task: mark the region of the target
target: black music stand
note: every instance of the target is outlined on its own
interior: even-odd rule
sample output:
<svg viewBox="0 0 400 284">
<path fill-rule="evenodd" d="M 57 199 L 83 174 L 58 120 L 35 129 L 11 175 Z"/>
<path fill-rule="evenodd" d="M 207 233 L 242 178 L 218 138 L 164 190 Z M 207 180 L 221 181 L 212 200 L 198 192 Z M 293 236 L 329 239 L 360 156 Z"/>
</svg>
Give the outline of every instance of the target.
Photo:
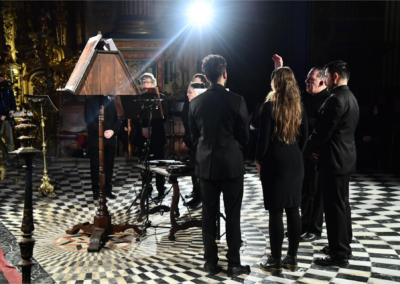
<svg viewBox="0 0 400 284">
<path fill-rule="evenodd" d="M 145 177 L 143 181 L 144 183 L 143 189 L 141 193 L 146 195 L 146 216 L 142 233 L 136 238 L 136 241 L 140 241 L 146 235 L 148 227 L 159 228 L 171 228 L 163 226 L 153 225 L 149 219 L 149 206 L 150 184 L 152 172 L 150 170 L 150 156 L 151 134 L 151 123 L 152 119 L 163 119 L 164 117 L 163 110 L 161 104 L 162 99 L 160 99 L 157 89 L 149 89 L 144 90 L 145 92 L 140 95 L 134 96 L 120 96 L 125 119 L 148 119 L 149 136 L 144 149 L 145 153 L 143 162 L 145 167 L 144 174 Z"/>
<path fill-rule="evenodd" d="M 176 106 L 176 101 L 174 97 L 173 99 L 169 101 L 171 104 L 171 108 L 169 108 L 169 114 L 170 132 L 169 155 L 167 158 L 167 159 L 171 159 L 171 158 L 175 160 L 181 161 L 180 157 L 179 156 L 175 151 L 175 116 L 177 111 L 178 113 Z M 180 114 L 182 111 L 181 109 Z"/>
</svg>

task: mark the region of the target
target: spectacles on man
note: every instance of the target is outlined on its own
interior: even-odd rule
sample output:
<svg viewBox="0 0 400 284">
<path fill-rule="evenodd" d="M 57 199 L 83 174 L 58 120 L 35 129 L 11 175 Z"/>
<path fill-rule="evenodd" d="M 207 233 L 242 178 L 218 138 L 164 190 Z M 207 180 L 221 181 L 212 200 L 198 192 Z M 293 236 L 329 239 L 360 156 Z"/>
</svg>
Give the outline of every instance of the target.
<svg viewBox="0 0 400 284">
<path fill-rule="evenodd" d="M 147 80 L 142 80 L 142 82 L 141 80 L 142 84 L 150 84 L 153 82 L 150 80 L 151 81 Z"/>
</svg>

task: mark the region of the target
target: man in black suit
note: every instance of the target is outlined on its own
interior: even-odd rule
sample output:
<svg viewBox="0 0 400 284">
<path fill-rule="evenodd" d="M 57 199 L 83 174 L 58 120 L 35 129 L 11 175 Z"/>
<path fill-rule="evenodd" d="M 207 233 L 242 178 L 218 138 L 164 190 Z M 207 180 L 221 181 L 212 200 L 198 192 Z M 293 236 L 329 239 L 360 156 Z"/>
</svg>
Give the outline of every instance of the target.
<svg viewBox="0 0 400 284">
<path fill-rule="evenodd" d="M 303 180 L 302 195 L 301 217 L 302 223 L 302 234 L 299 242 L 306 242 L 315 240 L 320 238 L 322 232 L 323 218 L 323 208 L 321 191 L 317 183 L 317 176 L 316 167 L 317 159 L 311 156 L 312 157 L 305 157 L 304 162 L 305 175 Z M 305 81 L 306 85 L 306 90 L 301 95 L 302 103 L 307 114 L 308 128 L 311 132 L 314 126 L 319 110 L 323 104 L 330 95 L 326 87 L 325 80 L 325 70 L 321 67 L 313 67 L 309 72 Z"/>
<path fill-rule="evenodd" d="M 226 217 L 226 235 L 228 247 L 227 257 L 228 261 L 228 276 L 234 276 L 250 272 L 250 266 L 241 266 L 239 249 L 241 245 L 240 214 L 243 195 L 244 158 L 248 147 L 249 139 L 249 119 L 246 105 L 243 97 L 228 91 L 224 88 L 227 78 L 226 61 L 221 55 L 209 55 L 203 59 L 202 68 L 207 79 L 211 84 L 207 91 L 196 97 L 190 102 L 189 121 L 193 144 L 196 149 L 195 174 L 202 179 L 201 186 L 202 201 L 203 205 L 202 220 L 203 243 L 205 248 L 204 257 L 206 261 L 204 269 L 211 274 L 218 274 L 222 268 L 218 264 L 218 248 L 215 241 L 217 232 L 216 222 L 219 211 L 219 200 L 221 192 L 223 193 Z"/>
<path fill-rule="evenodd" d="M 351 254 L 350 244 L 352 237 L 351 212 L 349 202 L 349 185 L 350 175 L 354 173 L 356 168 L 356 151 L 354 134 L 359 118 L 359 109 L 357 101 L 347 85 L 350 75 L 350 71 L 347 63 L 340 61 L 335 61 L 325 65 L 326 84 L 331 95 L 322 106 L 318 114 L 313 131 L 306 146 L 305 155 L 312 155 L 318 158 L 317 166 L 318 176 L 318 185 L 322 192 L 329 247 L 329 255 L 325 258 L 318 258 L 314 260 L 315 264 L 324 266 L 335 265 L 347 265 Z"/>
<path fill-rule="evenodd" d="M 151 120 L 151 135 L 150 154 L 152 155 L 151 160 L 161 160 L 165 158 L 165 146 L 167 142 L 165 130 L 164 125 L 168 119 L 167 115 L 168 111 L 166 99 L 165 95 L 160 93 L 160 98 L 163 99 L 161 103 L 164 117 L 163 119 L 155 119 Z M 140 120 L 134 120 L 133 122 L 136 128 L 135 143 L 138 148 L 138 155 L 141 160 L 144 154 L 143 150 L 144 148 L 144 144 L 149 137 L 149 127 L 147 118 Z M 149 73 L 145 73 L 140 76 L 141 88 L 155 88 L 157 85 L 156 79 L 153 74 Z M 153 199 L 157 202 L 163 198 L 165 190 L 164 186 L 165 184 L 165 176 L 156 173 L 156 187 L 159 194 Z"/>
<path fill-rule="evenodd" d="M 195 149 L 193 149 L 193 145 L 191 140 L 191 136 L 188 117 L 189 113 L 189 100 L 188 96 L 185 96 L 185 100 L 182 112 L 182 120 L 185 131 L 182 144 L 183 144 L 183 148 L 189 151 L 190 157 L 191 162 L 194 162 L 195 154 Z M 197 207 L 201 202 L 201 194 L 200 183 L 197 176 L 193 174 L 192 178 L 192 182 L 193 188 L 192 192 L 190 196 L 193 197 L 190 201 L 186 202 L 186 205 L 192 208 Z M 205 78 L 204 74 L 198 73 L 193 76 L 191 83 L 197 83 L 201 84 L 202 83 L 206 86 L 210 85 Z M 188 198 L 190 197 L 185 196 Z"/>
<path fill-rule="evenodd" d="M 117 134 L 119 130 L 121 122 L 118 117 L 113 96 L 91 96 L 86 99 L 84 108 L 85 120 L 88 127 L 88 137 L 90 164 L 92 186 L 93 196 L 96 201 L 99 196 L 99 107 L 102 102 L 104 106 L 104 154 L 105 176 L 105 188 L 106 196 L 111 199 L 116 199 L 116 195 L 112 191 L 112 179 L 113 173 L 115 152 L 117 143 Z"/>
</svg>

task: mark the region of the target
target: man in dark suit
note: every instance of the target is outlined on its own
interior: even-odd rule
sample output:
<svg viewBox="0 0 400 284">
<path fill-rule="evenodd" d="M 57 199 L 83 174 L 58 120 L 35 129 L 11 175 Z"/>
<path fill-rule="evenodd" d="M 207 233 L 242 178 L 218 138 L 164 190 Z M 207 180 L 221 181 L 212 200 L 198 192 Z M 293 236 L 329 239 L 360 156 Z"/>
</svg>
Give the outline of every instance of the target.
<svg viewBox="0 0 400 284">
<path fill-rule="evenodd" d="M 228 276 L 233 277 L 241 274 L 250 272 L 250 266 L 241 266 L 239 249 L 241 245 L 240 214 L 243 195 L 244 158 L 248 147 L 249 139 L 249 121 L 246 104 L 243 97 L 228 91 L 224 88 L 227 78 L 226 61 L 221 55 L 209 55 L 203 59 L 202 69 L 207 79 L 211 84 L 207 91 L 196 97 L 190 102 L 189 121 L 193 144 L 196 149 L 195 174 L 202 179 L 201 188 L 203 208 L 202 215 L 202 223 L 203 241 L 205 249 L 204 256 L 206 262 L 203 268 L 212 275 L 220 272 L 221 268 L 218 264 L 218 248 L 215 241 L 217 232 L 216 222 L 219 211 L 219 202 L 221 191 L 223 195 L 226 217 L 226 235 L 228 247 L 227 257 L 228 261 Z"/>
<path fill-rule="evenodd" d="M 88 137 L 90 164 L 92 186 L 93 196 L 96 201 L 99 196 L 99 109 L 100 103 L 104 103 L 104 154 L 105 176 L 105 188 L 106 196 L 111 199 L 116 199 L 116 195 L 112 191 L 112 180 L 114 164 L 115 151 L 117 143 L 117 134 L 119 130 L 121 122 L 118 117 L 113 96 L 91 96 L 85 100 L 85 105 L 84 109 L 85 117 L 85 121 L 88 127 Z"/>
<path fill-rule="evenodd" d="M 164 117 L 163 119 L 155 119 L 151 120 L 151 135 L 150 154 L 152 155 L 151 160 L 161 160 L 165 158 L 165 146 L 167 142 L 165 130 L 164 125 L 168 119 L 167 115 L 168 109 L 165 95 L 160 93 L 160 98 L 163 99 L 161 103 Z M 140 120 L 134 120 L 133 122 L 136 128 L 135 143 L 138 148 L 138 155 L 141 160 L 144 154 L 143 150 L 144 148 L 144 144 L 149 137 L 149 127 L 147 118 Z M 156 79 L 153 74 L 149 73 L 145 73 L 140 76 L 141 88 L 155 88 L 157 85 Z M 163 198 L 165 190 L 165 176 L 156 173 L 156 187 L 159 194 L 153 199 L 157 202 Z"/>
<path fill-rule="evenodd" d="M 325 258 L 318 258 L 314 260 L 315 264 L 324 266 L 335 265 L 347 265 L 351 254 L 350 244 L 352 237 L 351 212 L 349 202 L 349 185 L 350 175 L 356 171 L 356 151 L 354 134 L 359 118 L 359 109 L 357 101 L 347 85 L 350 75 L 350 71 L 347 63 L 340 61 L 335 61 L 325 66 L 326 84 L 331 94 L 319 111 L 313 131 L 306 146 L 305 155 L 312 155 L 317 158 L 318 184 L 322 192 L 329 247 L 329 255 Z"/>
<path fill-rule="evenodd" d="M 185 131 L 182 144 L 183 144 L 183 148 L 189 151 L 190 157 L 191 162 L 194 162 L 195 156 L 195 149 L 193 149 L 193 145 L 191 140 L 191 136 L 188 117 L 189 113 L 189 100 L 188 96 L 185 96 L 185 100 L 182 112 L 182 120 Z M 192 208 L 194 208 L 201 204 L 201 192 L 199 179 L 196 175 L 192 175 L 192 182 L 193 188 L 192 192 L 190 196 L 193 197 L 190 201 L 186 202 L 186 205 Z M 193 76 L 191 83 L 196 83 L 200 84 L 202 83 L 206 86 L 210 85 L 205 78 L 204 74 L 198 73 Z"/>
<path fill-rule="evenodd" d="M 316 167 L 317 159 L 311 156 L 312 157 L 305 157 L 304 162 L 305 173 L 303 181 L 302 194 L 301 219 L 302 221 L 302 234 L 299 242 L 306 242 L 315 240 L 320 238 L 322 232 L 323 218 L 323 208 L 321 191 L 317 184 L 317 176 Z M 325 81 L 325 70 L 321 67 L 313 67 L 309 72 L 305 81 L 306 85 L 306 90 L 301 95 L 302 103 L 307 114 L 308 128 L 311 132 L 313 129 L 319 110 L 323 104 L 330 95 L 326 87 Z"/>
</svg>

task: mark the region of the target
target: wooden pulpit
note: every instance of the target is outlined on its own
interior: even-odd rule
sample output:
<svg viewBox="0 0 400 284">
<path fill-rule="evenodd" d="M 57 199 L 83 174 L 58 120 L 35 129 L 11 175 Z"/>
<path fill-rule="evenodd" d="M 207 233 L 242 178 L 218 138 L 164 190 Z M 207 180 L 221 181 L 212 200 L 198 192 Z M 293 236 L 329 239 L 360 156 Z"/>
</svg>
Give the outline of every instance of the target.
<svg viewBox="0 0 400 284">
<path fill-rule="evenodd" d="M 83 96 L 125 96 L 140 95 L 139 89 L 131 75 L 122 55 L 117 49 L 112 39 L 102 39 L 101 33 L 89 39 L 64 89 L 57 90 L 58 92 Z M 69 234 L 76 234 L 81 230 L 85 233 L 90 233 L 91 235 L 88 252 L 98 252 L 107 240 L 108 235 L 128 229 L 133 228 L 139 235 L 141 231 L 135 224 L 121 224 L 115 225 L 111 224 L 111 216 L 108 211 L 107 202 L 105 195 L 104 150 L 104 105 L 101 103 L 99 111 L 99 179 L 100 183 L 99 188 L 99 206 L 95 215 L 93 224 L 85 223 L 76 225 L 70 230 L 65 231 Z M 122 112 L 121 99 L 116 97 L 115 102 L 117 106 L 117 110 L 119 118 L 125 118 Z"/>
</svg>

